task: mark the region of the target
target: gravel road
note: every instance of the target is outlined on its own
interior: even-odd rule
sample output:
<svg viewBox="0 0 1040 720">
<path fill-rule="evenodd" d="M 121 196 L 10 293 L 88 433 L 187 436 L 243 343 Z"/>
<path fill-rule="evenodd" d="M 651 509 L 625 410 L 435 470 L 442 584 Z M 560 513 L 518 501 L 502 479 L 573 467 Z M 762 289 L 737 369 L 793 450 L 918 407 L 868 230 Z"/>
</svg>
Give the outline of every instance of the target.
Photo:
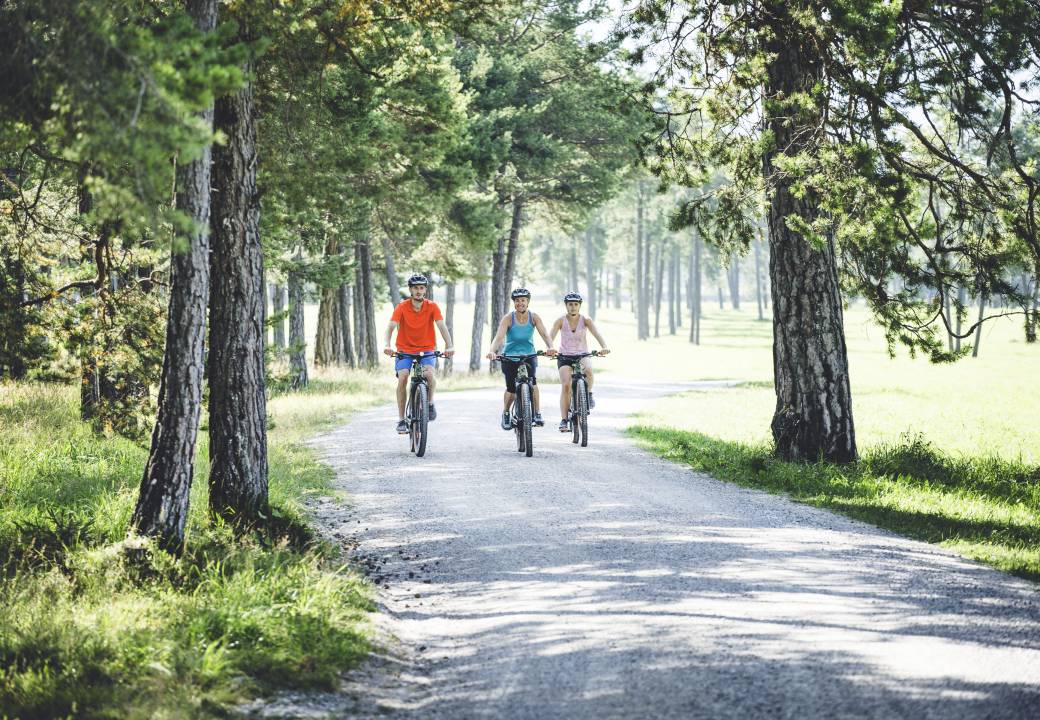
<svg viewBox="0 0 1040 720">
<path fill-rule="evenodd" d="M 626 418 L 648 400 L 682 389 L 677 386 L 636 384 L 604 379 L 598 387 L 589 448 L 581 449 L 554 428 L 554 410 L 535 435 L 535 457 L 517 454 L 513 435 L 497 428 L 501 391 L 483 390 L 440 395 L 426 459 L 410 455 L 406 437 L 394 434 L 395 413 L 389 405 L 357 416 L 350 424 L 315 440 L 353 505 L 348 511 L 327 499 L 317 513 L 328 534 L 357 543 L 355 553 L 379 585 L 383 628 L 394 640 L 387 652 L 364 669 L 338 694 L 306 700 L 315 715 L 444 718 L 1040 718 L 1040 594 L 1036 587 L 930 546 L 772 495 L 735 487 L 651 456 L 621 434 Z M 267 706 L 273 716 L 292 713 L 288 700 Z M 546 386 L 545 408 L 555 408 L 557 386 Z"/>
</svg>

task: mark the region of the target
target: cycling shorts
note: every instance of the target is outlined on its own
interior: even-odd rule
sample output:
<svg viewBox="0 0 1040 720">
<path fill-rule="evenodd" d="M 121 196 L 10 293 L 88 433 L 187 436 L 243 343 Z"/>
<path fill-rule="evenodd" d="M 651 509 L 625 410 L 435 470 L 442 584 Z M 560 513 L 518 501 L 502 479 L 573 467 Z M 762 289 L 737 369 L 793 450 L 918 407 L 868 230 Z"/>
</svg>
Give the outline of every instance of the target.
<svg viewBox="0 0 1040 720">
<path fill-rule="evenodd" d="M 395 358 L 395 375 L 402 370 L 410 370 L 412 362 L 412 357 L 408 356 L 402 357 Z M 436 363 L 435 351 L 425 351 L 416 354 L 421 354 L 420 365 L 434 367 Z"/>
<path fill-rule="evenodd" d="M 531 357 L 522 361 L 502 359 L 501 364 L 505 379 L 507 392 L 516 393 L 516 378 L 521 362 L 527 366 L 532 385 L 536 385 L 536 380 L 537 358 Z"/>
<path fill-rule="evenodd" d="M 565 366 L 572 367 L 574 356 L 557 355 L 557 367 L 561 368 Z M 591 364 L 592 356 L 587 356 L 581 359 L 581 366 L 584 372 L 588 373 L 591 369 Z"/>
</svg>

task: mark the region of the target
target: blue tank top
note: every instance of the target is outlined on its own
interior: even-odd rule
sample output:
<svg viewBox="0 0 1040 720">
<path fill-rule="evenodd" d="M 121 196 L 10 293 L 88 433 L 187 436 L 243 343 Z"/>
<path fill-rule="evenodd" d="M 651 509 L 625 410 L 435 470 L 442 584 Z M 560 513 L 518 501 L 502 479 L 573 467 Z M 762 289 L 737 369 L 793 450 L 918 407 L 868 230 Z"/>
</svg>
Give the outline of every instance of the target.
<svg viewBox="0 0 1040 720">
<path fill-rule="evenodd" d="M 502 354 L 509 355 L 522 355 L 533 354 L 535 350 L 533 339 L 534 332 L 533 313 L 528 312 L 528 322 L 520 325 L 516 320 L 516 313 L 512 311 L 510 325 L 506 334 L 506 342 Z"/>
</svg>

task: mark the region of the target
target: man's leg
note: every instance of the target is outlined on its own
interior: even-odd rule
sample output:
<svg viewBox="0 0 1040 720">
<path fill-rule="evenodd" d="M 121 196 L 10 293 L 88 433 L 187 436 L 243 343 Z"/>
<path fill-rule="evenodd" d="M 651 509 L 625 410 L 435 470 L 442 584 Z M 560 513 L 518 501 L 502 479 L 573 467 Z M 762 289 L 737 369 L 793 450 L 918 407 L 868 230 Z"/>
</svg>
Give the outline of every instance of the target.
<svg viewBox="0 0 1040 720">
<path fill-rule="evenodd" d="M 569 416 L 569 408 L 571 388 L 571 381 L 572 371 L 570 366 L 565 365 L 559 368 L 559 372 L 561 385 L 560 402 L 561 419 L 567 420 Z"/>
<path fill-rule="evenodd" d="M 397 393 L 397 397 L 399 412 L 399 420 L 404 420 L 407 389 L 409 377 L 409 370 L 403 369 L 398 371 L 397 375 L 398 379 Z"/>
<path fill-rule="evenodd" d="M 428 385 L 428 402 L 432 405 L 434 401 L 434 393 L 436 386 L 436 379 L 433 366 L 424 366 L 424 377 L 426 378 Z"/>
</svg>

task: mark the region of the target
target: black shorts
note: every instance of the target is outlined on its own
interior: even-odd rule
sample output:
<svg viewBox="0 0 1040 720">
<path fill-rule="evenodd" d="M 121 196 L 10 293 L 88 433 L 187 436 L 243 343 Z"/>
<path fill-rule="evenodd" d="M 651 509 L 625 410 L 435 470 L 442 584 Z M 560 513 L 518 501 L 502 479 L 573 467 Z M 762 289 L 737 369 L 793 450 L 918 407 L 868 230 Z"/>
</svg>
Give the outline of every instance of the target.
<svg viewBox="0 0 1040 720">
<path fill-rule="evenodd" d="M 573 365 L 575 357 L 566 355 L 558 354 L 557 357 L 557 365 L 558 369 L 565 366 L 569 367 Z M 589 361 L 592 356 L 587 356 L 581 359 L 582 369 L 587 371 L 589 365 Z"/>
<path fill-rule="evenodd" d="M 516 379 L 519 367 L 521 362 L 527 366 L 532 385 L 536 385 L 536 380 L 537 358 L 532 357 L 521 361 L 503 359 L 501 362 L 502 370 L 505 376 L 506 388 L 509 393 L 516 393 Z"/>
</svg>

